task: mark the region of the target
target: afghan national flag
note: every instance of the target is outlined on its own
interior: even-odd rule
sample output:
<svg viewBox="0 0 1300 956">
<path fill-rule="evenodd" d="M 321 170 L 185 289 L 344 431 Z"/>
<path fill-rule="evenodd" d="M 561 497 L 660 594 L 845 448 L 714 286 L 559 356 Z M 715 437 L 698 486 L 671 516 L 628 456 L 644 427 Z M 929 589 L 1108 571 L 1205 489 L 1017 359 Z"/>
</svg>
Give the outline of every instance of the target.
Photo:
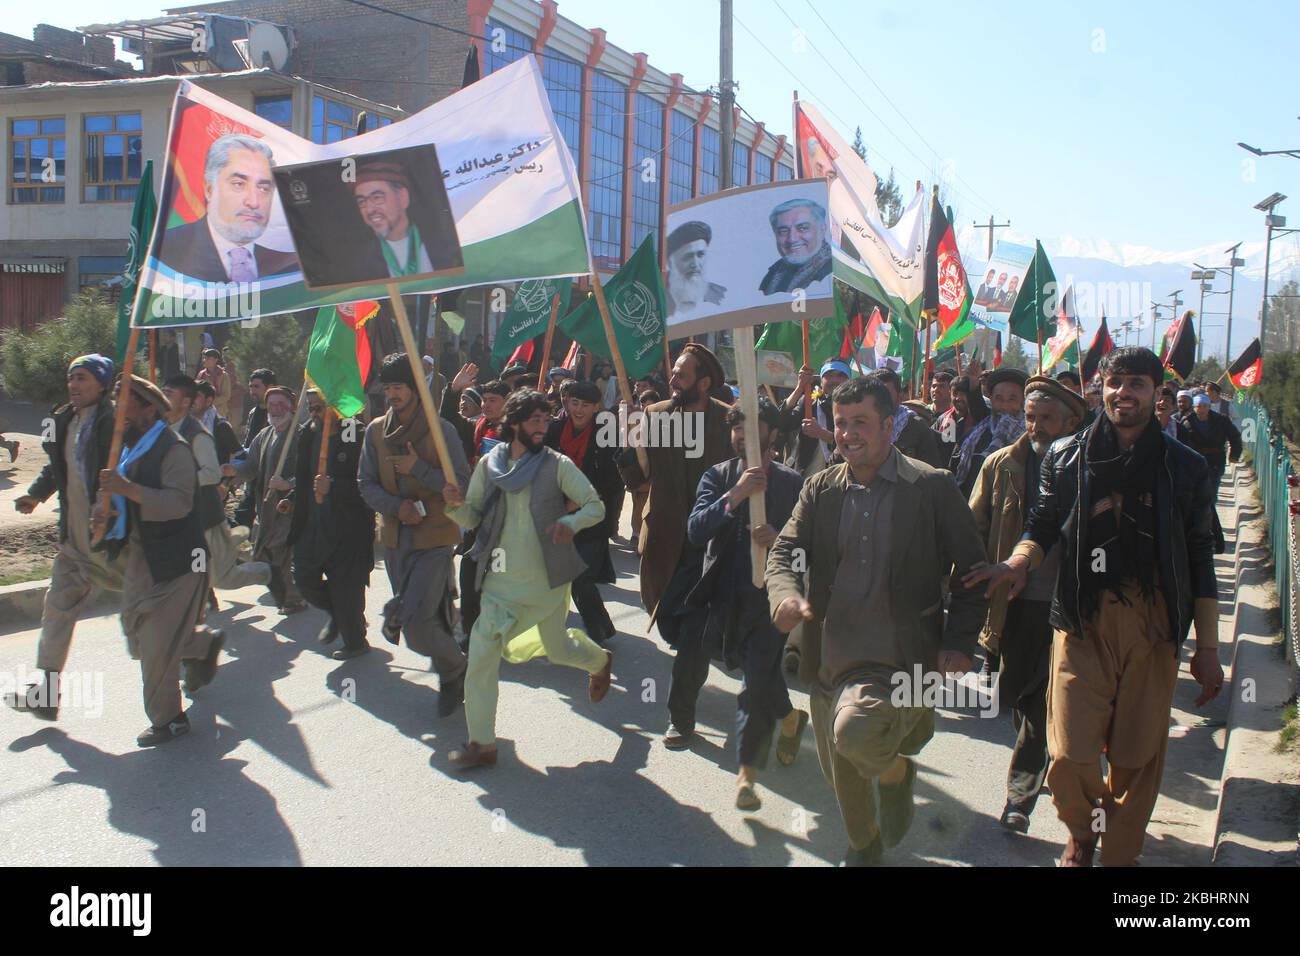
<svg viewBox="0 0 1300 956">
<path fill-rule="evenodd" d="M 1260 340 L 1256 338 L 1247 347 L 1238 358 L 1234 360 L 1228 368 L 1227 373 L 1234 387 L 1240 391 L 1249 391 L 1259 384 L 1262 373 L 1262 353 Z"/>
<path fill-rule="evenodd" d="M 147 160 L 136 193 L 132 214 L 123 280 L 119 299 L 116 350 L 118 368 L 125 368 L 127 364 L 126 352 L 130 337 L 130 321 L 139 275 L 148 251 L 148 245 L 153 232 L 157 211 L 157 205 L 153 187 L 152 160 Z"/>
<path fill-rule="evenodd" d="M 564 360 L 561 364 L 565 369 L 576 373 L 580 359 L 581 353 L 581 348 L 576 340 L 572 342 Z"/>
<path fill-rule="evenodd" d="M 503 364 L 503 368 L 508 368 L 517 364 L 531 366 L 536 350 L 536 339 L 532 338 L 523 342 L 511 353 Z"/>
<path fill-rule="evenodd" d="M 936 318 L 942 330 L 935 348 L 946 348 L 960 342 L 974 332 L 976 326 L 969 318 L 972 297 L 966 273 L 961 261 L 954 230 L 935 194 L 932 198 L 930 230 L 925 261 L 925 287 L 924 310 Z"/>
<path fill-rule="evenodd" d="M 1181 381 L 1186 380 L 1195 364 L 1196 341 L 1191 319 L 1193 313 L 1188 311 L 1168 327 L 1163 339 L 1160 356 L 1166 369 L 1166 377 L 1175 377 Z"/>
<path fill-rule="evenodd" d="M 378 312 L 379 303 L 371 300 L 320 309 L 309 342 L 305 375 L 322 394 L 328 404 L 343 418 L 349 418 L 361 411 L 365 404 L 365 387 L 372 363 L 371 351 L 364 324 Z"/>
<path fill-rule="evenodd" d="M 852 320 L 845 325 L 842 344 L 839 355 L 840 358 L 850 359 L 856 356 L 857 350 L 865 335 L 865 329 L 861 312 L 857 312 Z"/>
<path fill-rule="evenodd" d="M 1031 342 L 1040 342 L 1057 331 L 1053 317 L 1056 312 L 1058 287 L 1052 267 L 1040 242 L 1036 242 L 1036 250 L 1008 318 L 1008 328 L 1011 333 Z"/>
<path fill-rule="evenodd" d="M 1062 360 L 1068 361 L 1071 366 L 1077 367 L 1079 360 L 1078 346 L 1080 329 L 1078 318 L 1075 313 L 1072 287 L 1069 287 L 1061 298 L 1056 313 L 1056 333 L 1044 342 L 1039 374 L 1048 374 Z"/>
<path fill-rule="evenodd" d="M 993 366 L 993 368 L 998 368 L 1002 363 L 1003 358 L 1002 341 L 1002 336 L 1001 332 L 995 332 Z"/>
<path fill-rule="evenodd" d="M 666 323 L 666 298 L 657 257 L 657 244 L 653 234 L 648 234 L 626 263 L 603 287 L 611 324 L 627 374 L 634 379 L 643 378 L 663 360 Z M 569 336 L 593 353 L 613 357 L 595 297 L 591 295 L 559 324 Z"/>
<path fill-rule="evenodd" d="M 1084 385 L 1092 381 L 1096 376 L 1100 361 L 1105 355 L 1114 350 L 1115 345 L 1109 333 L 1107 319 L 1103 314 L 1101 323 L 1081 364 L 1081 378 Z"/>
</svg>

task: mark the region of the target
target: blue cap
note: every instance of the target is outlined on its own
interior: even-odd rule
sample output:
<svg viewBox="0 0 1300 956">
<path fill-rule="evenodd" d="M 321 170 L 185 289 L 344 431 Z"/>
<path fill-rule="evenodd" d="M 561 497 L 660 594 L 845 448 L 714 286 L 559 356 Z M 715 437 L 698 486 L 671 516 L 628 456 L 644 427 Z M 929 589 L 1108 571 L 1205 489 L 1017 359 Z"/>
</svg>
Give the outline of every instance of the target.
<svg viewBox="0 0 1300 956">
<path fill-rule="evenodd" d="M 1205 405 L 1210 405 L 1211 401 L 1208 395 L 1203 393 L 1195 395 L 1192 400 L 1194 406 Z"/>
<path fill-rule="evenodd" d="M 115 370 L 114 361 L 98 353 L 90 353 L 73 359 L 68 368 L 69 372 L 77 368 L 84 368 L 106 389 L 111 385 Z"/>
<path fill-rule="evenodd" d="M 819 376 L 824 376 L 829 372 L 838 372 L 848 377 L 852 377 L 851 369 L 847 363 L 838 359 L 832 359 L 825 362 L 821 368 Z"/>
<path fill-rule="evenodd" d="M 550 369 L 547 374 L 548 379 L 558 375 L 570 379 L 575 378 L 574 374 L 568 369 L 562 366 L 557 366 Z"/>
<path fill-rule="evenodd" d="M 739 387 L 735 385 L 729 385 L 727 386 L 731 391 L 734 398 L 738 400 L 741 394 Z"/>
</svg>

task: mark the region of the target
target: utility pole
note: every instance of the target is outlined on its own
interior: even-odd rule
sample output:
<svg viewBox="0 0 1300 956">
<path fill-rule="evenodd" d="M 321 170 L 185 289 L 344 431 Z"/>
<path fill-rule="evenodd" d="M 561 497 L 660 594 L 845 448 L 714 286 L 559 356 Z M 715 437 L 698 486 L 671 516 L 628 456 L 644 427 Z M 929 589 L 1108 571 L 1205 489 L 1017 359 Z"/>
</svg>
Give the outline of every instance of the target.
<svg viewBox="0 0 1300 956">
<path fill-rule="evenodd" d="M 983 228 L 989 230 L 988 239 L 988 259 L 992 259 L 994 242 L 994 233 L 997 228 L 1008 228 L 1010 225 L 1009 219 L 1006 223 L 996 224 L 994 217 L 991 213 L 988 224 L 974 223 L 974 228 Z"/>
<path fill-rule="evenodd" d="M 1230 284 L 1226 335 L 1225 340 L 1225 351 L 1224 368 L 1226 369 L 1232 361 L 1231 344 L 1233 305 L 1235 286 L 1235 268 L 1246 263 L 1243 259 L 1239 258 L 1237 254 L 1239 248 L 1242 243 L 1240 242 L 1226 250 L 1230 257 Z"/>
<path fill-rule="evenodd" d="M 733 186 L 733 158 L 735 134 L 734 119 L 733 48 L 733 0 L 720 0 L 720 77 L 719 81 L 720 135 L 720 189 L 725 190 Z"/>
</svg>

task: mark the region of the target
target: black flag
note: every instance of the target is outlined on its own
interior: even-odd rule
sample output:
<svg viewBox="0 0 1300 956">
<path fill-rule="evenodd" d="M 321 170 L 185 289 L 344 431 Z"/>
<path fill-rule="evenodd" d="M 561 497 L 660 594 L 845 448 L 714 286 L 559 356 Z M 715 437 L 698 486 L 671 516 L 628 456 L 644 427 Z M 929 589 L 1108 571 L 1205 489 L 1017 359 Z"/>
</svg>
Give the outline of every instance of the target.
<svg viewBox="0 0 1300 956">
<path fill-rule="evenodd" d="M 1084 385 L 1088 384 L 1096 376 L 1098 367 L 1101 359 L 1115 348 L 1114 342 L 1109 334 L 1107 320 L 1103 314 L 1101 323 L 1083 359 L 1081 371 L 1081 378 Z"/>
<path fill-rule="evenodd" d="M 471 44 L 470 49 L 465 62 L 462 84 L 462 89 L 479 80 L 480 78 L 480 71 L 477 47 L 475 44 Z"/>
<path fill-rule="evenodd" d="M 1167 371 L 1181 381 L 1185 381 L 1190 374 L 1195 364 L 1196 341 L 1192 322 L 1193 312 L 1188 311 L 1171 325 L 1165 333 L 1161 355 L 1162 361 Z"/>
</svg>

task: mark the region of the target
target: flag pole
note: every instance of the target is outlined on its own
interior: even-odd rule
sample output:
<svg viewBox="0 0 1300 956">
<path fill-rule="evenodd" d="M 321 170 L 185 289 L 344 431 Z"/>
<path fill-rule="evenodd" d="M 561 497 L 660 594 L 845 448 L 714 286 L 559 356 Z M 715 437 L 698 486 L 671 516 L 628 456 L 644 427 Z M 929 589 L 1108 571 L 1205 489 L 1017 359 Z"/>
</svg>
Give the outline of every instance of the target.
<svg viewBox="0 0 1300 956">
<path fill-rule="evenodd" d="M 282 477 L 293 435 L 299 424 L 306 401 L 306 395 L 311 386 L 310 381 L 305 378 L 299 394 L 293 417 L 288 428 L 288 436 L 281 447 L 273 477 Z M 264 497 L 264 501 L 269 501 L 273 490 L 268 487 Z"/>
<path fill-rule="evenodd" d="M 331 428 L 335 410 L 327 404 L 323 417 L 321 444 L 317 465 L 316 478 L 327 477 L 327 468 L 329 444 L 331 435 Z M 318 493 L 314 495 L 317 504 L 323 503 L 325 497 Z"/>
<path fill-rule="evenodd" d="M 594 268 L 590 275 L 591 283 L 614 364 L 620 393 L 629 410 L 633 408 L 633 401 L 625 367 L 612 324 L 602 286 Z M 638 444 L 636 448 L 637 460 L 644 474 L 648 477 L 649 462 L 645 448 Z"/>
<path fill-rule="evenodd" d="M 156 384 L 158 376 L 157 351 L 157 333 L 156 329 L 150 329 L 148 342 L 149 352 L 150 379 Z"/>
<path fill-rule="evenodd" d="M 803 367 L 810 367 L 810 339 L 809 324 L 807 319 L 801 319 L 803 359 Z M 804 419 L 809 419 L 813 418 L 812 403 L 812 387 L 804 395 Z"/>
<path fill-rule="evenodd" d="M 550 318 L 545 338 L 542 359 L 540 363 L 537 390 L 545 392 L 544 388 L 547 370 L 556 324 L 560 299 L 560 295 L 557 291 L 552 298 Z"/>
<path fill-rule="evenodd" d="M 425 380 L 420 353 L 416 350 L 414 338 L 405 307 L 396 283 L 391 281 L 387 285 L 398 328 L 412 371 L 418 395 L 423 406 L 434 447 L 446 483 L 456 485 L 455 472 L 428 384 Z"/>
<path fill-rule="evenodd" d="M 126 424 L 126 411 L 125 390 L 128 386 L 139 336 L 139 328 L 131 325 L 122 371 L 119 376 L 116 398 L 114 426 L 106 468 L 115 471 L 120 460 L 123 446 Z M 101 489 L 98 498 L 98 503 L 105 520 L 98 533 L 94 535 L 92 543 L 97 543 L 102 539 L 108 528 L 111 503 L 111 494 Z M 139 285 L 136 292 L 138 301 Z"/>
</svg>

